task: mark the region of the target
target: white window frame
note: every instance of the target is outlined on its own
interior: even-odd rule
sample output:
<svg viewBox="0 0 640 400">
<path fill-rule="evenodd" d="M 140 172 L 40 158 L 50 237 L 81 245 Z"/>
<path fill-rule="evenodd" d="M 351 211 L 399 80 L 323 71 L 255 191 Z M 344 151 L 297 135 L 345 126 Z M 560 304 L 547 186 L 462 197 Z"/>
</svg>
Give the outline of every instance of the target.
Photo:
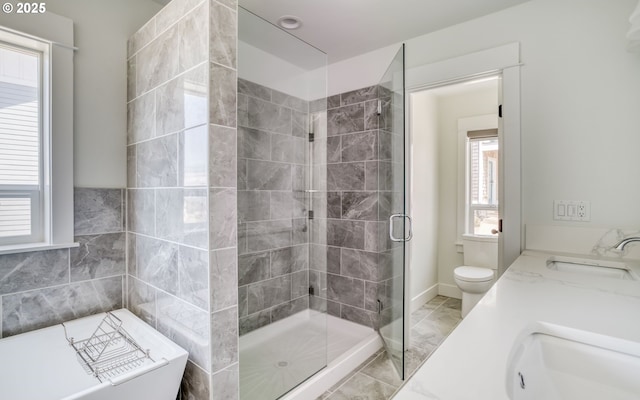
<svg viewBox="0 0 640 400">
<path fill-rule="evenodd" d="M 462 252 L 462 240 L 464 235 L 472 235 L 473 229 L 470 216 L 475 208 L 482 209 L 488 209 L 481 205 L 471 205 L 469 196 L 470 188 L 470 183 L 467 158 L 469 153 L 468 146 L 467 132 L 471 131 L 480 130 L 498 129 L 499 120 L 497 114 L 488 114 L 477 116 L 458 119 L 458 169 L 457 224 L 458 252 Z"/>
<path fill-rule="evenodd" d="M 48 100 L 49 86 L 49 62 L 50 50 L 49 46 L 41 42 L 6 32 L 0 32 L 0 46 L 13 50 L 24 50 L 38 56 L 38 126 L 39 152 L 39 185 L 0 185 L 0 198 L 29 198 L 31 202 L 31 235 L 0 237 L 0 248 L 15 245 L 27 245 L 44 242 L 46 238 L 44 230 L 45 225 L 44 221 L 50 214 L 50 207 L 45 202 L 45 198 L 49 197 L 45 192 L 45 177 L 48 173 L 49 158 L 50 152 L 49 148 L 50 141 L 48 137 L 50 132 L 48 120 L 49 108 Z"/>
<path fill-rule="evenodd" d="M 466 173 L 465 182 L 466 182 L 465 191 L 465 219 L 466 223 L 464 235 L 494 237 L 489 235 L 480 235 L 474 233 L 474 212 L 482 210 L 493 211 L 498 211 L 499 204 L 497 198 L 495 204 L 481 203 L 473 204 L 471 197 L 472 187 L 471 174 L 472 176 L 472 166 L 470 161 L 471 157 L 471 143 L 475 141 L 479 142 L 487 139 L 470 139 L 466 137 L 466 133 L 473 130 L 467 130 L 465 133 L 465 156 L 464 161 Z M 494 140 L 498 140 L 497 133 Z M 481 163 L 480 170 L 483 170 Z"/>
<path fill-rule="evenodd" d="M 498 199 L 498 182 L 495 180 L 498 175 L 498 168 L 497 166 L 498 162 L 498 158 L 488 157 L 488 166 L 487 170 L 490 171 L 491 178 L 489 182 L 493 184 L 492 185 L 489 190 L 490 190 L 489 199 Z M 494 204 L 494 202 L 490 202 L 490 204 Z"/>
<path fill-rule="evenodd" d="M 73 20 L 47 12 L 32 18 L 18 18 L 0 12 L 0 41 L 21 44 L 26 48 L 39 47 L 43 49 L 42 96 L 42 178 L 41 183 L 42 189 L 42 234 L 38 241 L 28 243 L 0 244 L 0 255 L 20 252 L 61 248 L 78 247 L 74 242 L 73 183 L 73 55 L 75 49 L 73 45 Z"/>
</svg>

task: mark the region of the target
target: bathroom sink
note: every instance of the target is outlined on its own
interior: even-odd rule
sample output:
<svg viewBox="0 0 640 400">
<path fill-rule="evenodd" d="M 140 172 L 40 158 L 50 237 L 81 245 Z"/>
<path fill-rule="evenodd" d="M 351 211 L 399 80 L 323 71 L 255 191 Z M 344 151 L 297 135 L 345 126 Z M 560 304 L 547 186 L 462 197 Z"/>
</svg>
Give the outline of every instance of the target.
<svg viewBox="0 0 640 400">
<path fill-rule="evenodd" d="M 510 400 L 532 400 L 536 399 L 555 400 L 602 400 L 638 400 L 640 392 L 640 380 L 637 375 L 640 370 L 640 343 L 546 323 L 538 323 L 526 331 L 513 347 L 507 373 L 507 388 Z"/>
<path fill-rule="evenodd" d="M 577 258 L 554 256 L 547 260 L 547 268 L 557 271 L 568 272 L 573 272 L 582 274 L 595 275 L 602 277 L 627 280 L 639 280 L 637 275 L 623 262 L 595 260 L 586 260 Z"/>
</svg>

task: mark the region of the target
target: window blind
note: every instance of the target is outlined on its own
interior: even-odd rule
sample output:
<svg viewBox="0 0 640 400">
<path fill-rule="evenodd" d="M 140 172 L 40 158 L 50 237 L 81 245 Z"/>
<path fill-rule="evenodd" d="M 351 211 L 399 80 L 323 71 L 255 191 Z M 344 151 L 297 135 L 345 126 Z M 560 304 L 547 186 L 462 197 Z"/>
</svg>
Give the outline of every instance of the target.
<svg viewBox="0 0 640 400">
<path fill-rule="evenodd" d="M 0 185 L 39 185 L 39 125 L 38 116 L 39 112 L 37 88 L 3 82 L 0 77 Z"/>
<path fill-rule="evenodd" d="M 0 238 L 32 235 L 33 219 L 39 203 L 40 179 L 40 112 L 39 97 L 38 54 L 17 48 L 0 46 Z"/>
<path fill-rule="evenodd" d="M 498 130 L 496 129 L 487 129 L 483 130 L 479 130 L 467 131 L 467 138 L 471 140 L 490 138 L 494 138 L 498 137 Z"/>
</svg>

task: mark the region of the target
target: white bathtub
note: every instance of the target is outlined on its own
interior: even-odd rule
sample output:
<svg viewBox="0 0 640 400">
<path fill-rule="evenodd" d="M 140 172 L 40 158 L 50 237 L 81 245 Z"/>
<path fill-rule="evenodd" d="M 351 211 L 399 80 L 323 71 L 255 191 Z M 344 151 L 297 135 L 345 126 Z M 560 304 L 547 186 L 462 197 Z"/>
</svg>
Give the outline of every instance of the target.
<svg viewBox="0 0 640 400">
<path fill-rule="evenodd" d="M 153 361 L 148 360 L 142 365 L 113 378 L 105 379 L 102 383 L 83 368 L 75 351 L 65 338 L 65 331 L 62 324 L 18 335 L 0 340 L 0 398 L 15 400 L 70 400 L 74 399 L 97 400 L 136 400 L 140 399 L 175 400 L 186 363 L 188 353 L 139 319 L 127 310 L 122 309 L 112 312 L 122 321 L 122 325 L 129 334 L 143 349 L 148 350 Z M 79 340 L 89 338 L 105 316 L 103 313 L 64 323 L 68 336 Z"/>
</svg>

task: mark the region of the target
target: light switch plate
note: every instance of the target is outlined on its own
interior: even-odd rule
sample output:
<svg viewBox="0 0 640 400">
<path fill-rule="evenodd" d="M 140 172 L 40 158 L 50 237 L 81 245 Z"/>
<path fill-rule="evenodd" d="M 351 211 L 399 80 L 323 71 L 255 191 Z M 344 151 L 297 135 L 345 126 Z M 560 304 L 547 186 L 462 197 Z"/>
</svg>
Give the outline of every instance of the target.
<svg viewBox="0 0 640 400">
<path fill-rule="evenodd" d="M 590 201 L 561 200 L 554 200 L 553 205 L 553 219 L 563 221 L 580 221 L 585 222 L 590 221 Z"/>
</svg>

